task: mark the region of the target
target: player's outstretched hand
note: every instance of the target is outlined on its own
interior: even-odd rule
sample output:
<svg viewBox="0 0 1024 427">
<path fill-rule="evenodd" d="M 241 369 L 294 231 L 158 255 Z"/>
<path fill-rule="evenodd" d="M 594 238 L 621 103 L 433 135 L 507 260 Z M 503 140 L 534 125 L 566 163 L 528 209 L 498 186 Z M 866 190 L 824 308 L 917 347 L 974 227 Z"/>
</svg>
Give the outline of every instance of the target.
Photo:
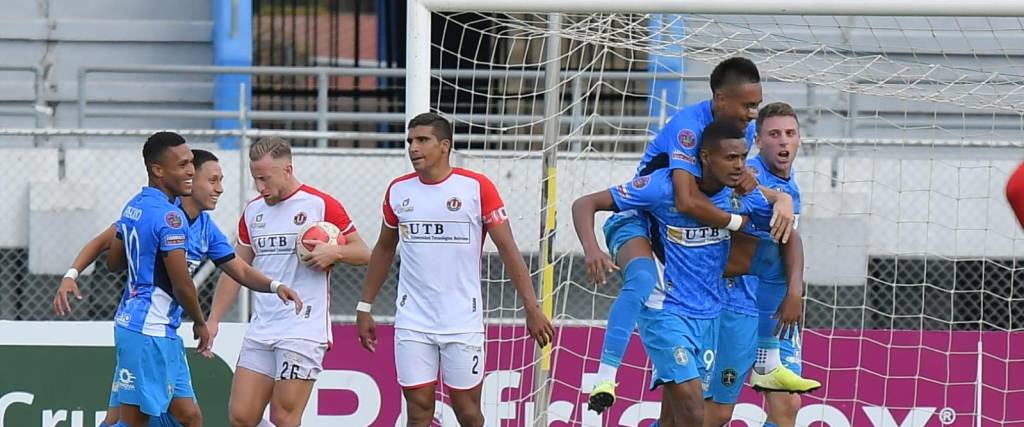
<svg viewBox="0 0 1024 427">
<path fill-rule="evenodd" d="M 593 283 L 598 284 L 606 284 L 606 273 L 621 270 L 614 262 L 609 255 L 601 251 L 585 252 L 588 279 Z"/>
<path fill-rule="evenodd" d="M 357 311 L 357 325 L 359 332 L 359 336 L 362 346 L 370 352 L 375 352 L 375 347 L 377 343 L 377 338 L 375 328 L 375 322 L 371 314 L 366 312 Z"/>
<path fill-rule="evenodd" d="M 212 339 L 210 331 L 205 323 L 200 323 L 196 322 L 193 325 L 194 338 L 198 340 L 197 348 L 197 352 L 209 358 L 212 357 Z"/>
<path fill-rule="evenodd" d="M 787 339 L 799 330 L 802 320 L 803 309 L 802 304 L 802 296 L 794 293 L 786 296 L 781 303 L 775 316 L 778 321 L 773 334 L 781 339 Z"/>
<path fill-rule="evenodd" d="M 337 246 L 333 245 L 329 245 L 317 240 L 304 240 L 303 243 L 311 245 L 315 245 L 314 250 L 307 256 L 301 260 L 304 264 L 311 268 L 315 268 L 324 271 L 329 271 L 339 259 L 339 255 L 337 251 Z"/>
<path fill-rule="evenodd" d="M 771 229 L 770 234 L 773 241 L 783 244 L 787 243 L 790 235 L 793 229 L 794 221 L 794 207 L 792 197 L 787 194 L 780 192 L 779 197 L 773 205 L 773 214 L 770 223 Z"/>
<path fill-rule="evenodd" d="M 82 297 L 76 281 L 66 276 L 61 282 L 53 301 L 53 307 L 56 314 L 66 317 L 70 312 L 71 308 L 68 296 L 68 293 L 73 293 L 76 299 L 81 301 Z"/>
<path fill-rule="evenodd" d="M 285 305 L 288 305 L 289 301 L 294 302 L 296 315 L 300 314 L 303 303 L 297 292 L 285 285 L 280 285 L 277 290 L 277 295 Z"/>
<path fill-rule="evenodd" d="M 752 168 L 746 166 L 735 188 L 735 190 L 740 196 L 750 194 L 758 186 L 757 175 L 756 171 Z"/>
<path fill-rule="evenodd" d="M 553 340 L 554 330 L 552 325 L 547 317 L 543 312 L 539 306 L 526 307 L 526 322 L 527 328 L 530 334 L 540 347 L 545 347 Z"/>
</svg>

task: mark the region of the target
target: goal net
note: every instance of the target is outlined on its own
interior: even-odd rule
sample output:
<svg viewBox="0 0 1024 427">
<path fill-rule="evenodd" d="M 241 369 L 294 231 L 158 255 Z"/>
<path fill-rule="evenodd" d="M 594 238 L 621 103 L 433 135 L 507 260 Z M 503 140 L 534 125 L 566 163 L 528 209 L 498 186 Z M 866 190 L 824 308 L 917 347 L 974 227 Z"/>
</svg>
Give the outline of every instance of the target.
<svg viewBox="0 0 1024 427">
<path fill-rule="evenodd" d="M 660 393 L 648 391 L 651 365 L 635 336 L 619 374 L 619 402 L 601 417 L 585 408 L 596 371 L 608 310 L 622 283 L 616 276 L 605 286 L 586 281 L 581 248 L 572 227 L 570 205 L 575 198 L 631 179 L 644 146 L 674 111 L 709 97 L 708 76 L 715 63 L 736 55 L 754 60 L 763 76 L 764 102 L 785 101 L 798 109 L 803 142 L 795 167 L 804 205 L 800 224 L 807 260 L 803 359 L 805 376 L 822 381 L 823 388 L 804 397 L 797 425 L 875 426 L 998 425 L 1024 422 L 1024 383 L 1016 372 L 1024 367 L 1022 271 L 1015 260 L 1024 250 L 1021 232 L 1003 198 L 1004 181 L 1024 155 L 1023 22 L 1020 18 L 988 17 L 693 15 L 666 14 L 441 12 L 432 14 L 429 108 L 455 120 L 458 164 L 488 174 L 503 193 L 515 235 L 559 331 L 549 358 L 539 356 L 523 329 L 523 311 L 492 246 L 486 246 L 487 359 L 483 406 L 490 425 L 534 425 L 538 420 L 556 425 L 647 425 L 659 415 Z M 733 416 L 750 426 L 766 419 L 761 396 L 746 390 Z M 437 414 L 445 425 L 457 425 L 449 406 L 441 406 Z M 449 404 L 447 391 L 440 390 L 438 399 Z"/>
</svg>

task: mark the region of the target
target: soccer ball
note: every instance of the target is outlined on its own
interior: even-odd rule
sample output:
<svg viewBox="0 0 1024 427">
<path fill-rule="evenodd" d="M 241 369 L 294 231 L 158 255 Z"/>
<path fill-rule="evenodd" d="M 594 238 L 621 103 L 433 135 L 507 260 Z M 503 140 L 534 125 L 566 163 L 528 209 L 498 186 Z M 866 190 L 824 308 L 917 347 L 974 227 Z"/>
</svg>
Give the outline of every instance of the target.
<svg viewBox="0 0 1024 427">
<path fill-rule="evenodd" d="M 298 234 L 298 238 L 296 242 L 296 251 L 299 257 L 303 258 L 310 254 L 315 248 L 315 245 L 302 243 L 307 240 L 314 240 L 330 244 L 344 244 L 344 236 L 340 234 L 339 228 L 330 222 L 322 222 L 312 222 L 303 227 Z"/>
</svg>

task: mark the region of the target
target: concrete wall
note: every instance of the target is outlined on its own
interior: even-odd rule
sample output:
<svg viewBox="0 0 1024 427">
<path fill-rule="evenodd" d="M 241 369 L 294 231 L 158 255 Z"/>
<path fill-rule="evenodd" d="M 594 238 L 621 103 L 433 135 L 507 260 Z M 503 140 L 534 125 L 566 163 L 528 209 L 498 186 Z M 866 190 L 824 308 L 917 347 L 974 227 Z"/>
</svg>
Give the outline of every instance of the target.
<svg viewBox="0 0 1024 427">
<path fill-rule="evenodd" d="M 0 106 L 23 110 L 25 114 L 0 114 L 0 127 L 35 128 L 35 119 L 32 104 L 37 94 L 52 109 L 47 124 L 59 127 L 77 127 L 77 74 L 81 66 L 98 65 L 157 64 L 172 65 L 208 65 L 212 63 L 210 3 L 206 0 L 161 1 L 157 0 L 5 0 L 0 11 L 0 55 L 7 59 L 5 65 L 37 65 L 44 71 L 43 84 L 34 89 L 32 73 L 0 71 Z M 158 108 L 212 108 L 212 78 L 205 76 L 157 75 L 119 75 L 101 74 L 89 77 L 89 98 L 95 106 L 129 107 L 143 104 Z M 86 120 L 85 127 L 145 128 L 210 127 L 210 120 L 94 118 Z M 5 139 L 6 144 L 27 143 L 30 138 Z"/>
</svg>

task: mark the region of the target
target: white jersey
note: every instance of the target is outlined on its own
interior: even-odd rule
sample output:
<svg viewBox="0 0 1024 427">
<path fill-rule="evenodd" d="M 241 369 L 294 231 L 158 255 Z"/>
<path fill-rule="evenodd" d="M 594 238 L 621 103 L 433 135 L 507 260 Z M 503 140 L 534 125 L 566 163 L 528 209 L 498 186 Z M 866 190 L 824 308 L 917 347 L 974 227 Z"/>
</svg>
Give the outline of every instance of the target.
<svg viewBox="0 0 1024 427">
<path fill-rule="evenodd" d="M 449 176 L 437 183 L 423 183 L 414 172 L 397 178 L 389 186 L 383 204 L 384 226 L 398 229 L 400 266 L 395 322 L 395 328 L 438 334 L 484 332 L 482 313 L 484 309 L 481 292 L 481 256 L 486 227 L 503 223 L 507 218 L 502 200 L 493 183 L 485 175 L 455 167 Z"/>
<path fill-rule="evenodd" d="M 299 260 L 295 249 L 297 236 L 302 227 L 311 222 L 324 221 L 332 223 L 340 229 L 343 236 L 356 231 L 345 210 L 339 202 L 329 195 L 303 184 L 295 193 L 274 205 L 268 205 L 261 197 L 252 201 L 245 207 L 239 223 L 239 244 L 252 247 L 255 256 L 251 265 L 273 279 L 281 281 L 296 291 L 303 300 L 302 312 L 296 316 L 293 305 L 284 305 L 274 293 L 254 293 L 254 313 L 245 337 L 260 341 L 271 341 L 289 338 L 305 339 L 323 343 L 331 343 L 331 330 L 329 316 L 330 290 L 330 273 L 308 267 Z"/>
</svg>

